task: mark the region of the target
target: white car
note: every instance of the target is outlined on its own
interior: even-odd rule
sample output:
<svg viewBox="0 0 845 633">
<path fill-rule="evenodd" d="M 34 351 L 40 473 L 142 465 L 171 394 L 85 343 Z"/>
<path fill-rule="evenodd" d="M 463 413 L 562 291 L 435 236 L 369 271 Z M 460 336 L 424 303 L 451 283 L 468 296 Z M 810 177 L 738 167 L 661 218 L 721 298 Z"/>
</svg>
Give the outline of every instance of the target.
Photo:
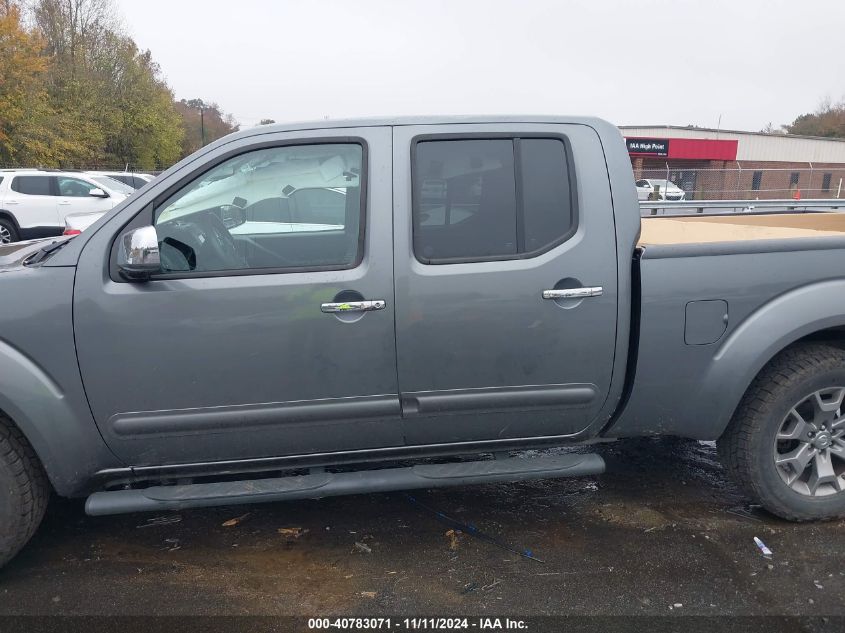
<svg viewBox="0 0 845 633">
<path fill-rule="evenodd" d="M 105 215 L 105 212 L 90 212 L 84 213 L 69 214 L 65 219 L 65 226 L 63 235 L 76 235 L 80 234 L 86 229 L 92 225 L 98 220 Z"/>
<path fill-rule="evenodd" d="M 65 217 L 71 214 L 85 212 L 105 212 L 120 203 L 134 191 L 122 183 L 103 176 L 93 177 L 83 173 L 29 169 L 0 170 L 0 243 L 8 243 L 20 240 L 61 235 L 65 227 Z"/>
<path fill-rule="evenodd" d="M 682 189 L 672 182 L 664 179 L 642 179 L 635 182 L 639 200 L 644 201 L 648 200 L 653 192 L 659 187 L 659 193 L 656 200 L 680 201 L 685 199 L 686 192 Z"/>
<path fill-rule="evenodd" d="M 126 172 L 114 171 L 87 171 L 85 173 L 93 177 L 100 176 L 104 176 L 121 182 L 134 189 L 139 189 L 156 178 L 155 176 L 145 173 Z"/>
</svg>

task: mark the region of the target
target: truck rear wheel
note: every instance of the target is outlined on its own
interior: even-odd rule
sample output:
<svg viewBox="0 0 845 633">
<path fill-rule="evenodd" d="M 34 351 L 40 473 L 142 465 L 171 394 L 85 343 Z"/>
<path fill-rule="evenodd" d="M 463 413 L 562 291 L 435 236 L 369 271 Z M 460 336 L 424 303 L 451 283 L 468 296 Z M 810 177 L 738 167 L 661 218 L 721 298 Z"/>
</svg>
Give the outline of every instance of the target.
<svg viewBox="0 0 845 633">
<path fill-rule="evenodd" d="M 4 565 L 15 556 L 34 534 L 44 515 L 50 490 L 45 473 L 37 457 L 26 439 L 8 419 L 0 415 L 0 566 Z"/>
<path fill-rule="evenodd" d="M 801 344 L 782 352 L 762 370 L 747 391 L 726 431 L 718 442 L 719 454 L 728 471 L 746 493 L 775 515 L 794 521 L 825 519 L 845 516 L 845 350 L 820 344 Z"/>
</svg>

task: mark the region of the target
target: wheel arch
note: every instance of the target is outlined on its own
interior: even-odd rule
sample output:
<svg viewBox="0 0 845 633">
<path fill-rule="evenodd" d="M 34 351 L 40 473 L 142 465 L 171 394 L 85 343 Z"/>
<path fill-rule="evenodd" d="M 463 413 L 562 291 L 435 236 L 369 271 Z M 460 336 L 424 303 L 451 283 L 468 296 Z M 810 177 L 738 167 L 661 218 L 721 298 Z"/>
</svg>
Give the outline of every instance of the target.
<svg viewBox="0 0 845 633">
<path fill-rule="evenodd" d="M 20 231 L 20 227 L 16 217 L 15 218 L 14 214 L 4 209 L 0 208 L 0 219 L 5 219 L 10 221 L 18 232 Z"/>
<path fill-rule="evenodd" d="M 86 419 L 78 413 L 79 403 L 33 360 L 0 338 L 0 413 L 17 428 L 33 450 L 46 474 L 53 489 L 62 496 L 75 496 L 83 492 L 90 481 L 91 474 L 103 466 L 116 466 L 115 458 L 107 449 L 92 420 Z"/>
<path fill-rule="evenodd" d="M 715 437 L 719 437 L 724 433 L 743 397 L 761 371 L 786 349 L 805 342 L 819 342 L 845 349 L 845 280 L 834 280 L 807 285 L 779 296 L 763 305 L 750 315 L 722 342 L 702 380 L 702 385 L 696 400 L 703 410 L 701 414 L 716 422 Z"/>
</svg>

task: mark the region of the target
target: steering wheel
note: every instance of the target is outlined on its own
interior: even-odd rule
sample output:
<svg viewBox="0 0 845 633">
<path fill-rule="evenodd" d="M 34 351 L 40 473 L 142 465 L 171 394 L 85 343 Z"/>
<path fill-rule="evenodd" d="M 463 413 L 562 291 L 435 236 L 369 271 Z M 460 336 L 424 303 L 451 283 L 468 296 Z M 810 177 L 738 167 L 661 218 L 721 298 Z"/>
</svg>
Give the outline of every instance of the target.
<svg viewBox="0 0 845 633">
<path fill-rule="evenodd" d="M 242 269 L 248 267 L 246 262 L 239 252 L 234 239 L 221 220 L 214 212 L 210 211 L 196 215 L 195 221 L 207 238 L 202 246 L 203 253 L 196 259 L 203 263 L 203 268 L 210 270 L 219 270 Z"/>
</svg>

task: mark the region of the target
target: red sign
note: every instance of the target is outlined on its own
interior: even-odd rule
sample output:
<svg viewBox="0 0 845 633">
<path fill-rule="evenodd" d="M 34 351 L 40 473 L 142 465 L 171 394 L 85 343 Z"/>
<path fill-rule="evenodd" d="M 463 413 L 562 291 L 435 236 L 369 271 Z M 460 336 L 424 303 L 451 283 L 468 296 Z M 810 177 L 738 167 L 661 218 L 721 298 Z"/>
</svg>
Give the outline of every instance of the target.
<svg viewBox="0 0 845 633">
<path fill-rule="evenodd" d="M 736 160 L 738 145 L 738 140 L 693 139 L 689 138 L 674 138 L 664 139 L 669 148 L 660 147 L 661 152 L 653 151 L 648 151 L 644 149 L 647 144 L 656 145 L 655 139 L 626 138 L 629 154 L 644 156 L 658 156 L 670 159 L 713 160 L 724 161 L 732 161 Z"/>
<path fill-rule="evenodd" d="M 691 139 L 684 138 L 670 138 L 668 158 L 686 159 L 733 161 L 737 159 L 738 140 Z"/>
</svg>

